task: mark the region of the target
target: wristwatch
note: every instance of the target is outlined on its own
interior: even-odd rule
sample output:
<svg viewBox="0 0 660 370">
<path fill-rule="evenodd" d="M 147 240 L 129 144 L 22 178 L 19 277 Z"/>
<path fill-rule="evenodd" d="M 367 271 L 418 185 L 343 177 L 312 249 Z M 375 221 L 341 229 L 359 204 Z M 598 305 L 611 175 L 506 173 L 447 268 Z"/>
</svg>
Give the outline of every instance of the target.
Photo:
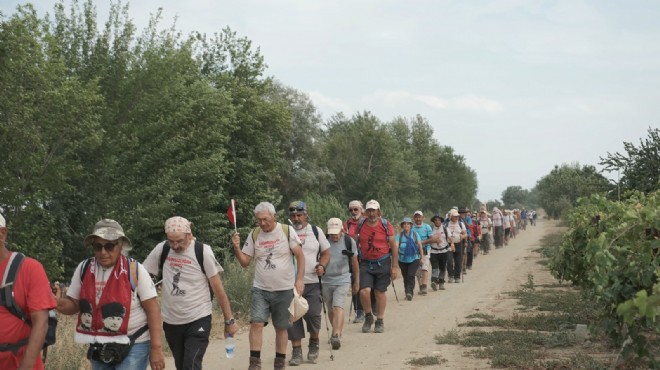
<svg viewBox="0 0 660 370">
<path fill-rule="evenodd" d="M 225 325 L 229 326 L 234 324 L 235 323 L 235 319 L 234 318 L 230 318 L 232 319 L 226 320 L 224 321 Z"/>
</svg>

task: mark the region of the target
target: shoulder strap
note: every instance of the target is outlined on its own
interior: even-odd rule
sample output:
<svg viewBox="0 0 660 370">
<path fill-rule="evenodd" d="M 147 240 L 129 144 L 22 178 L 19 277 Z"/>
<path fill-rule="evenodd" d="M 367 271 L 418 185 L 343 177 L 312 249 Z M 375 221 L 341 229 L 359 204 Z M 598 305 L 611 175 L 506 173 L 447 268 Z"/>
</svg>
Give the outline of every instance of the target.
<svg viewBox="0 0 660 370">
<path fill-rule="evenodd" d="M 385 231 L 386 239 L 386 240 L 389 244 L 389 236 L 390 238 L 388 231 L 388 222 L 385 218 L 381 217 L 381 222 Z"/>
<path fill-rule="evenodd" d="M 287 241 L 290 241 L 289 229 L 288 225 L 283 224 L 285 223 L 280 223 L 282 230 L 286 237 Z M 259 227 L 255 227 L 252 231 L 252 237 L 253 243 L 256 243 L 257 238 L 261 230 L 261 228 Z M 318 240 L 318 236 L 317 234 L 317 238 Z"/>
<path fill-rule="evenodd" d="M 352 255 L 354 253 L 352 252 L 351 237 L 347 234 L 345 233 L 343 234 L 344 238 L 345 249 Z M 349 258 L 350 260 L 350 255 Z"/>
<path fill-rule="evenodd" d="M 170 247 L 168 241 L 165 241 L 161 252 L 159 266 L 159 278 L 162 279 L 162 275 L 163 267 L 168 255 L 169 255 Z"/>
<path fill-rule="evenodd" d="M 88 269 L 91 262 L 92 258 L 88 258 L 82 262 L 82 266 L 81 268 L 80 275 L 81 283 Z"/>
<path fill-rule="evenodd" d="M 131 258 L 128 258 L 129 264 L 129 280 L 131 284 L 132 291 L 136 291 L 138 283 L 138 263 L 135 259 Z"/>
<path fill-rule="evenodd" d="M 317 239 L 318 242 L 319 240 L 319 232 L 317 226 L 313 225 L 312 226 L 312 230 L 316 239 Z"/>
<path fill-rule="evenodd" d="M 22 309 L 19 307 L 14 298 L 13 290 L 15 281 L 20 267 L 25 257 L 22 253 L 16 252 L 12 254 L 8 263 L 8 267 L 5 272 L 2 282 L 2 293 L 3 295 L 2 300 L 8 311 L 23 321 L 27 321 L 27 317 Z"/>
<path fill-rule="evenodd" d="M 255 227 L 252 231 L 252 237 L 253 243 L 257 243 L 256 242 L 257 237 L 261 230 L 260 227 Z"/>
<path fill-rule="evenodd" d="M 197 261 L 201 268 L 202 273 L 206 276 L 206 273 L 204 265 L 203 249 L 204 245 L 199 241 L 195 240 L 194 246 L 195 250 L 195 254 Z"/>
</svg>

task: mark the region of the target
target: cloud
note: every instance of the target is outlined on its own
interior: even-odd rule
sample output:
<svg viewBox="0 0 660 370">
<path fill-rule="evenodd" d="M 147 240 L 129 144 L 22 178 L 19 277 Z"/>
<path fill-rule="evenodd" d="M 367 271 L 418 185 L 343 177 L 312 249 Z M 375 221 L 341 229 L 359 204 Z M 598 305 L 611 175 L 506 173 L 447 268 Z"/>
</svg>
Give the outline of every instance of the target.
<svg viewBox="0 0 660 370">
<path fill-rule="evenodd" d="M 352 111 L 351 105 L 345 101 L 340 99 L 333 98 L 325 95 L 318 91 L 312 91 L 307 93 L 320 112 L 347 112 L 347 113 Z"/>
<path fill-rule="evenodd" d="M 411 102 L 416 102 L 421 103 L 435 109 L 444 110 L 459 110 L 484 111 L 490 113 L 497 113 L 503 111 L 503 106 L 498 101 L 477 96 L 470 94 L 452 98 L 442 98 L 431 95 L 421 94 L 415 94 L 408 91 L 402 90 L 389 91 L 385 90 L 379 90 L 372 94 L 362 99 L 367 103 L 380 102 L 388 105 L 397 104 L 405 104 Z"/>
</svg>

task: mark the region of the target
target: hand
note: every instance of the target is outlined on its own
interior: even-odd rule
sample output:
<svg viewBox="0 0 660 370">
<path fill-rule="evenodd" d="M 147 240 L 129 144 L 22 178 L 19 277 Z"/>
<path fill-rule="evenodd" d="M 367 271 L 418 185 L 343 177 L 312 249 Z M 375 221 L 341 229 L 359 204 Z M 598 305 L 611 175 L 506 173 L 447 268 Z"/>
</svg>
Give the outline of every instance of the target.
<svg viewBox="0 0 660 370">
<path fill-rule="evenodd" d="M 162 350 L 162 348 L 152 348 L 150 352 L 149 360 L 150 362 L 151 369 L 156 370 L 160 370 L 165 369 L 165 365 L 164 356 Z"/>
<path fill-rule="evenodd" d="M 239 248 L 240 246 L 240 235 L 238 232 L 234 232 L 232 236 L 232 244 L 234 248 Z"/>
<path fill-rule="evenodd" d="M 232 336 L 232 338 L 237 331 L 238 331 L 238 327 L 236 323 L 231 324 L 233 325 L 225 325 L 225 337 L 230 336 Z"/>
<path fill-rule="evenodd" d="M 59 281 L 56 281 L 53 285 L 53 292 L 55 296 L 56 299 L 61 299 L 62 297 L 62 292 L 61 287 Z"/>
<path fill-rule="evenodd" d="M 452 244 L 451 247 L 451 252 L 455 252 L 456 248 L 455 249 L 455 245 Z"/>
<path fill-rule="evenodd" d="M 324 275 L 325 275 L 325 267 L 323 265 L 319 264 L 318 264 L 315 269 L 316 274 L 320 277 Z"/>
<path fill-rule="evenodd" d="M 398 275 L 398 267 L 393 266 L 391 270 L 391 278 L 392 280 L 396 280 Z"/>
<path fill-rule="evenodd" d="M 304 290 L 304 284 L 302 280 L 296 280 L 295 284 L 295 288 L 296 290 L 299 295 L 303 295 L 302 294 Z"/>
</svg>

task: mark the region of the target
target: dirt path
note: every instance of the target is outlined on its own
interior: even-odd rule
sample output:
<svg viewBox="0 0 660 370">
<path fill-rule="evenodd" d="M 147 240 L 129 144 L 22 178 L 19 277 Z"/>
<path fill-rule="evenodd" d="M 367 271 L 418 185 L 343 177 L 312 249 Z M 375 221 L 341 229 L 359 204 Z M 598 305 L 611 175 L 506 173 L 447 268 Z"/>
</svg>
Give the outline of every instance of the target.
<svg viewBox="0 0 660 370">
<path fill-rule="evenodd" d="M 447 290 L 434 292 L 430 290 L 427 296 L 415 296 L 411 302 L 403 300 L 403 281 L 399 278 L 395 282 L 401 303 L 397 304 L 392 288 L 388 289 L 388 304 L 385 315 L 385 334 L 361 333 L 361 324 L 345 323 L 341 349 L 334 351 L 334 361 L 330 361 L 330 346 L 327 342 L 327 335 L 324 320 L 321 335 L 321 352 L 317 364 L 304 364 L 293 369 L 408 369 L 414 368 L 406 363 L 409 359 L 437 354 L 448 361 L 440 365 L 423 369 L 481 369 L 490 368 L 487 361 L 463 357 L 464 348 L 458 346 L 436 345 L 434 335 L 456 328 L 466 315 L 477 312 L 489 313 L 499 317 L 509 317 L 513 312 L 516 303 L 501 293 L 515 290 L 528 281 L 528 274 L 548 275 L 537 262 L 538 257 L 531 251 L 538 248 L 540 238 L 547 233 L 552 232 L 556 225 L 552 222 L 539 220 L 536 227 L 529 227 L 503 249 L 494 250 L 488 255 L 480 255 L 476 260 L 473 268 L 465 277 L 465 284 L 446 284 Z M 224 353 L 223 341 L 212 341 L 204 358 L 204 367 L 208 369 L 246 369 L 248 365 L 249 349 L 247 327 L 236 336 L 237 345 L 235 358 L 227 359 Z M 270 326 L 264 330 L 264 345 L 262 351 L 262 368 L 272 369 L 274 354 L 274 332 Z M 174 369 L 172 358 L 167 358 L 167 369 Z M 304 359 L 307 351 L 307 339 L 303 343 Z M 289 358 L 291 349 L 289 345 L 287 353 Z"/>
</svg>

